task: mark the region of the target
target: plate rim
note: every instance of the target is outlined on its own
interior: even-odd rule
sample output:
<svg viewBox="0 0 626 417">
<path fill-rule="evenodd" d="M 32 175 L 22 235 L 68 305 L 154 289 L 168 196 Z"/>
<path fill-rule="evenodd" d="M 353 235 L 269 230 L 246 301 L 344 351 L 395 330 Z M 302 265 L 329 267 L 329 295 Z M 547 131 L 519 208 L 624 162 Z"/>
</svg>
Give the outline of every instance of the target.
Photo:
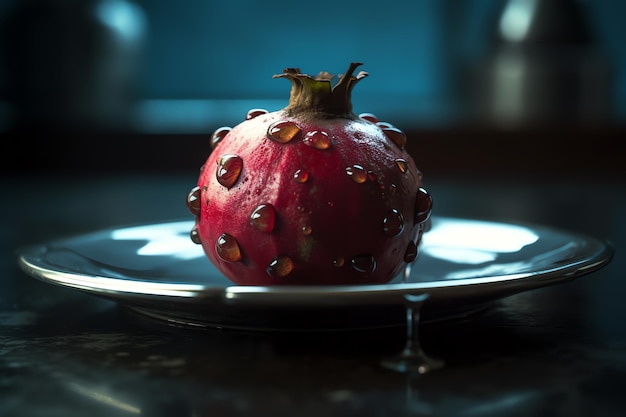
<svg viewBox="0 0 626 417">
<path fill-rule="evenodd" d="M 186 283 L 167 283 L 144 280 L 132 281 L 133 285 L 120 291 L 119 283 L 123 279 L 51 269 L 35 261 L 48 247 L 62 242 L 127 228 L 164 225 L 187 222 L 190 226 L 194 221 L 182 219 L 106 228 L 30 246 L 18 251 L 18 264 L 25 273 L 44 282 L 80 290 L 92 294 L 124 302 L 135 300 L 158 298 L 172 302 L 183 300 L 193 303 L 213 302 L 251 306 L 297 306 L 310 307 L 323 306 L 366 304 L 397 304 L 403 302 L 405 295 L 428 292 L 432 300 L 456 296 L 463 297 L 469 293 L 485 289 L 506 296 L 532 289 L 569 281 L 597 271 L 607 265 L 614 256 L 614 248 L 612 242 L 576 232 L 540 224 L 504 222 L 484 219 L 443 216 L 432 216 L 440 220 L 459 220 L 529 228 L 539 233 L 549 231 L 579 239 L 594 245 L 595 250 L 575 262 L 540 270 L 521 273 L 436 281 L 358 285 L 295 285 L 291 286 L 281 285 L 270 286 L 222 285 Z"/>
</svg>

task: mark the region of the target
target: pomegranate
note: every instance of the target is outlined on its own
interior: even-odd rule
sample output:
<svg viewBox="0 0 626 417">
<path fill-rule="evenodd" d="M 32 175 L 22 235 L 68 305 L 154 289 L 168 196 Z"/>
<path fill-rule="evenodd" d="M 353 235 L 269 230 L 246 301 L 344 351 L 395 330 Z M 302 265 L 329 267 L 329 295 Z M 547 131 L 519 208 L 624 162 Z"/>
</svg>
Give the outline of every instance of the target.
<svg viewBox="0 0 626 417">
<path fill-rule="evenodd" d="M 221 127 L 211 137 L 212 150 L 200 173 L 197 185 L 188 193 L 187 204 L 196 220 L 190 238 L 202 247 L 207 256 L 223 274 L 236 284 L 255 285 L 373 284 L 388 282 L 417 257 L 420 242 L 431 212 L 432 198 L 422 186 L 422 174 L 405 148 L 406 136 L 402 131 L 366 112 L 358 116 L 352 112 L 351 93 L 354 85 L 369 74 L 362 71 L 355 76 L 354 71 L 362 63 L 352 63 L 336 84 L 332 86 L 333 76 L 325 71 L 314 77 L 301 73 L 299 69 L 288 68 L 274 78 L 287 78 L 292 84 L 288 106 L 272 113 L 262 109 L 250 109 L 245 120 L 233 128 Z"/>
</svg>

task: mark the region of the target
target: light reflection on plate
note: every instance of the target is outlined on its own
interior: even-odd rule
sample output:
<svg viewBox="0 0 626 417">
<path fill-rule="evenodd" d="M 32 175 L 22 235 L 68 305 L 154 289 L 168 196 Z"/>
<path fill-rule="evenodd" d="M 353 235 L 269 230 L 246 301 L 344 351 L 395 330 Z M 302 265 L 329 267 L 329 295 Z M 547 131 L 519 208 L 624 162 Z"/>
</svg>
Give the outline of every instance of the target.
<svg viewBox="0 0 626 417">
<path fill-rule="evenodd" d="M 190 225 L 186 222 L 171 223 L 168 227 L 155 227 L 151 225 L 120 229 L 112 231 L 110 237 L 113 240 L 127 240 L 146 241 L 145 245 L 138 248 L 136 252 L 137 256 L 169 256 L 174 258 L 187 259 L 192 259 L 205 256 L 200 246 L 196 245 L 190 245 L 190 236 L 189 238 Z"/>
<path fill-rule="evenodd" d="M 424 236 L 425 243 L 421 251 L 434 258 L 444 259 L 449 262 L 469 264 L 478 264 L 496 261 L 498 255 L 504 253 L 512 253 L 520 251 L 525 247 L 536 242 L 539 238 L 536 232 L 526 227 L 481 221 L 470 222 L 458 219 L 450 219 L 445 222 L 435 222 L 430 232 Z"/>
<path fill-rule="evenodd" d="M 430 293 L 430 297 L 423 310 L 424 321 L 440 320 L 470 313 L 497 299 L 527 290 L 564 282 L 597 271 L 611 260 L 613 249 L 609 243 L 590 237 L 542 226 L 528 226 L 467 219 L 433 217 L 431 230 L 425 234 L 419 257 L 405 283 L 400 275 L 386 285 L 300 286 L 237 286 L 221 275 L 189 237 L 193 221 L 178 221 L 105 230 L 28 248 L 20 254 L 19 264 L 26 273 L 45 282 L 73 288 L 116 301 L 122 305 L 145 315 L 172 323 L 203 327 L 297 330 L 319 330 L 395 326 L 404 324 L 404 294 Z"/>
</svg>

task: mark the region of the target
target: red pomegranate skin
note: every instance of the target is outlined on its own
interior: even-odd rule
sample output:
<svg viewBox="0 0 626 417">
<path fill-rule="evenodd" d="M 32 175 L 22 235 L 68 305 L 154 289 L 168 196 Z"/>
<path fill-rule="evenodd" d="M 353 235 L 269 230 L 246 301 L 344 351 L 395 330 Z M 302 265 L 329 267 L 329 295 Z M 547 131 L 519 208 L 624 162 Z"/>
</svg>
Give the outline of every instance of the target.
<svg viewBox="0 0 626 417">
<path fill-rule="evenodd" d="M 251 111 L 251 117 L 228 131 L 216 145 L 201 170 L 197 187 L 189 194 L 188 203 L 197 220 L 191 238 L 201 245 L 208 258 L 230 280 L 239 285 L 346 285 L 387 283 L 416 258 L 422 234 L 431 211 L 432 200 L 422 185 L 422 175 L 404 147 L 405 135 L 393 127 L 385 133 L 386 124 L 378 123 L 372 115 L 355 116 L 350 111 L 337 117 L 305 112 L 292 112 L 287 108 L 273 112 Z"/>
</svg>

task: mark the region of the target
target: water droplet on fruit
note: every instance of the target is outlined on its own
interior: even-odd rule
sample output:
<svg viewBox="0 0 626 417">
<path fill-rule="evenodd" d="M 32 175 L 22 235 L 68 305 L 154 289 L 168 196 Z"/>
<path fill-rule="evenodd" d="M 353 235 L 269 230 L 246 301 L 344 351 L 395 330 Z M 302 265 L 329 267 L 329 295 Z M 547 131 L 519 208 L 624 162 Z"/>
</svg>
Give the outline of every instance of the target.
<svg viewBox="0 0 626 417">
<path fill-rule="evenodd" d="M 311 234 L 312 232 L 312 227 L 310 225 L 306 225 L 301 228 L 303 234 L 307 235 L 307 236 Z"/>
<path fill-rule="evenodd" d="M 382 129 L 386 136 L 393 142 L 401 149 L 405 149 L 404 148 L 407 142 L 407 139 L 405 133 L 398 129 L 394 127 L 386 127 Z"/>
<path fill-rule="evenodd" d="M 420 187 L 417 193 L 415 209 L 415 223 L 418 224 L 422 223 L 428 219 L 431 213 L 432 209 L 432 198 L 428 192 L 423 188 Z"/>
<path fill-rule="evenodd" d="M 360 118 L 370 122 L 373 123 L 378 123 L 379 121 L 379 120 L 374 114 L 370 113 L 362 113 L 358 115 Z"/>
<path fill-rule="evenodd" d="M 250 120 L 261 115 L 266 114 L 269 112 L 265 109 L 256 108 L 254 109 L 250 109 L 247 113 L 245 118 L 246 120 Z"/>
<path fill-rule="evenodd" d="M 215 130 L 210 139 L 210 145 L 212 149 L 216 147 L 218 143 L 222 141 L 225 137 L 232 129 L 233 128 L 229 127 L 224 126 L 219 128 Z"/>
<path fill-rule="evenodd" d="M 301 183 L 305 183 L 308 181 L 309 177 L 309 173 L 304 170 L 300 169 L 295 172 L 293 177 L 295 181 Z"/>
<path fill-rule="evenodd" d="M 275 221 L 276 213 L 274 207 L 270 204 L 262 204 L 257 206 L 250 215 L 250 224 L 254 226 L 258 230 L 262 232 L 269 233 L 273 231 L 275 225 Z"/>
<path fill-rule="evenodd" d="M 197 227 L 194 227 L 190 232 L 190 237 L 193 243 L 198 244 L 202 244 Z"/>
<path fill-rule="evenodd" d="M 412 268 L 412 264 L 411 263 L 407 263 L 404 268 L 402 275 L 402 282 L 406 283 L 409 282 Z"/>
<path fill-rule="evenodd" d="M 364 273 L 369 273 L 373 272 L 376 268 L 376 262 L 373 256 L 366 254 L 361 255 L 354 256 L 351 261 L 352 268 L 359 272 Z"/>
<path fill-rule="evenodd" d="M 407 172 L 409 167 L 407 161 L 403 159 L 397 159 L 396 158 L 395 163 L 398 168 L 402 173 L 406 173 Z"/>
<path fill-rule="evenodd" d="M 388 237 L 396 236 L 402 232 L 404 228 L 404 219 L 401 213 L 395 209 L 391 209 L 387 214 L 383 221 L 383 227 L 384 235 Z"/>
<path fill-rule="evenodd" d="M 292 272 L 293 268 L 293 261 L 289 257 L 281 255 L 272 260 L 269 265 L 266 271 L 271 276 L 277 278 L 282 278 L 288 275 Z"/>
<path fill-rule="evenodd" d="M 376 125 L 382 129 L 395 127 L 392 124 L 388 122 L 380 121 L 381 122 L 376 122 Z"/>
<path fill-rule="evenodd" d="M 220 184 L 229 189 L 236 183 L 241 173 L 243 166 L 243 160 L 238 155 L 228 154 L 222 156 L 219 161 L 216 173 L 216 178 Z"/>
<path fill-rule="evenodd" d="M 339 257 L 333 260 L 333 266 L 339 268 L 344 266 L 345 261 L 343 257 Z"/>
<path fill-rule="evenodd" d="M 239 245 L 237 241 L 233 236 L 227 234 L 223 234 L 217 239 L 215 247 L 216 252 L 219 258 L 227 262 L 236 262 L 242 260 L 241 251 Z"/>
<path fill-rule="evenodd" d="M 201 199 L 200 201 L 201 192 L 200 187 L 196 186 L 197 187 L 192 188 L 187 197 L 187 205 L 190 212 L 195 215 L 199 215 L 201 210 Z"/>
<path fill-rule="evenodd" d="M 289 121 L 280 121 L 276 122 L 269 126 L 267 133 L 267 137 L 272 140 L 279 143 L 287 143 L 294 139 L 301 131 L 299 127 L 293 122 Z"/>
<path fill-rule="evenodd" d="M 368 171 L 367 174 L 369 180 L 375 182 L 376 182 L 378 178 L 376 174 L 372 171 Z"/>
<path fill-rule="evenodd" d="M 354 182 L 359 183 L 363 183 L 367 180 L 368 176 L 366 171 L 362 166 L 358 165 L 354 165 L 346 168 L 346 172 Z"/>
<path fill-rule="evenodd" d="M 329 135 L 323 131 L 319 131 L 315 130 L 317 131 L 312 131 L 306 134 L 303 140 L 305 144 L 319 150 L 325 150 L 331 147 L 331 141 Z"/>
<path fill-rule="evenodd" d="M 410 263 L 414 261 L 417 257 L 418 251 L 417 245 L 412 241 L 410 241 L 406 249 L 404 257 L 404 261 L 408 263 Z"/>
</svg>

